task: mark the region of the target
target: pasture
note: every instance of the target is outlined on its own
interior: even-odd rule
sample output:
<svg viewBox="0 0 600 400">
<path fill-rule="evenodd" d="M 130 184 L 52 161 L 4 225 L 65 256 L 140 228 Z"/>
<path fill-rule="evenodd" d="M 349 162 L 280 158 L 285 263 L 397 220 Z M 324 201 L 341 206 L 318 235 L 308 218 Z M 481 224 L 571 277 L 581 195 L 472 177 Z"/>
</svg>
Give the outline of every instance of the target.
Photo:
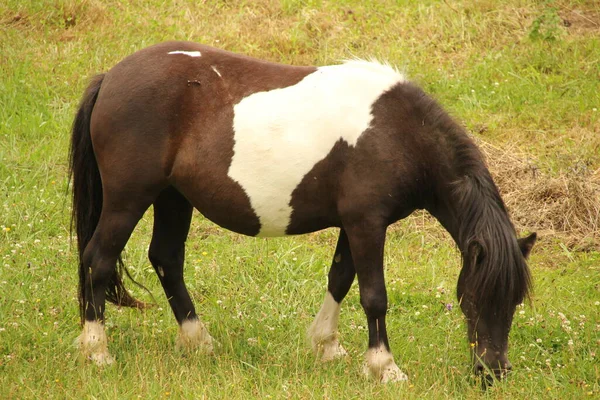
<svg viewBox="0 0 600 400">
<path fill-rule="evenodd" d="M 459 1 L 320 1 L 316 0 L 250 1 L 140 1 L 6 0 L 0 6 L 0 398 L 372 398 L 595 398 L 600 396 L 600 219 L 600 6 L 594 1 Z M 136 229 L 123 256 L 131 275 L 152 293 L 125 282 L 136 297 L 156 305 L 144 311 L 108 307 L 106 328 L 115 364 L 101 368 L 82 360 L 72 343 L 80 332 L 77 299 L 76 244 L 70 240 L 67 156 L 71 125 L 78 102 L 90 77 L 113 66 L 125 56 L 148 45 L 172 39 L 194 41 L 274 61 L 300 65 L 322 65 L 353 57 L 375 57 L 397 66 L 443 104 L 484 145 L 492 171 L 497 176 L 520 235 L 537 230 L 540 238 L 529 261 L 535 285 L 531 301 L 518 307 L 511 332 L 509 354 L 514 368 L 508 379 L 483 393 L 470 371 L 466 327 L 454 293 L 461 259 L 450 236 L 426 213 L 417 213 L 389 229 L 385 257 L 389 299 L 388 330 L 396 362 L 410 376 L 407 383 L 384 385 L 362 378 L 362 365 L 366 344 L 366 321 L 355 284 L 341 306 L 340 335 L 349 357 L 329 364 L 318 363 L 306 340 L 306 330 L 321 305 L 337 235 L 333 229 L 299 237 L 258 239 L 239 236 L 219 228 L 196 213 L 187 243 L 186 280 L 198 312 L 217 343 L 214 356 L 180 352 L 173 346 L 178 328 L 147 255 L 151 231 L 151 209 Z M 531 172 L 538 178 L 532 185 L 518 185 L 520 175 Z M 514 194 L 535 188 L 528 197 Z"/>
</svg>

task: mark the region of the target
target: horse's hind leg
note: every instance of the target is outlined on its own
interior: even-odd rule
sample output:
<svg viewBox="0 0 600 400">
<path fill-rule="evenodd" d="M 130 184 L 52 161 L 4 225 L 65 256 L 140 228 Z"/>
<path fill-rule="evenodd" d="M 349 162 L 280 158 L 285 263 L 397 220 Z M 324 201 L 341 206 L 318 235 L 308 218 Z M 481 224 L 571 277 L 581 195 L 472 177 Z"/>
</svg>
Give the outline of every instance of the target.
<svg viewBox="0 0 600 400">
<path fill-rule="evenodd" d="M 151 200 L 140 198 L 135 198 L 124 196 L 118 199 L 113 196 L 107 195 L 105 199 L 100 219 L 92 238 L 86 247 L 82 259 L 85 275 L 83 300 L 84 304 L 84 325 L 82 334 L 78 337 L 78 343 L 83 354 L 100 365 L 112 363 L 113 359 L 108 352 L 107 339 L 104 328 L 104 316 L 107 288 L 115 277 L 117 260 L 137 223 L 151 202 Z"/>
<path fill-rule="evenodd" d="M 321 361 L 327 361 L 344 356 L 347 354 L 344 348 L 340 344 L 338 338 L 338 323 L 340 311 L 340 304 L 348 292 L 352 284 L 356 274 L 347 236 L 344 230 L 341 230 L 330 270 L 328 276 L 328 288 L 323 305 L 314 320 L 309 329 L 308 334 L 313 349 L 317 354 L 321 354 Z"/>
<path fill-rule="evenodd" d="M 185 250 L 185 243 L 188 234 L 193 208 L 186 198 L 173 188 L 169 187 L 161 192 L 154 204 L 154 223 L 153 234 L 149 252 L 149 258 L 159 277 L 161 283 L 180 328 L 177 345 L 181 347 L 197 347 L 208 353 L 212 352 L 212 338 L 198 318 L 193 304 L 184 282 L 183 273 Z"/>
</svg>

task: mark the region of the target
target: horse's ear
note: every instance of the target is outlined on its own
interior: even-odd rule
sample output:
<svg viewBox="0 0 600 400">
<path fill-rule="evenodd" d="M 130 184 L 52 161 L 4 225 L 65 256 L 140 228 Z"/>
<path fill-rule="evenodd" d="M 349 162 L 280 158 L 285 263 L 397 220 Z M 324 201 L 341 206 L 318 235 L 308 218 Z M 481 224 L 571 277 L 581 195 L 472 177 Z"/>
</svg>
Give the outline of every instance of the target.
<svg viewBox="0 0 600 400">
<path fill-rule="evenodd" d="M 480 240 L 476 239 L 472 239 L 468 245 L 467 255 L 470 269 L 474 267 L 482 262 L 486 255 L 486 250 L 484 244 Z"/>
<path fill-rule="evenodd" d="M 537 235 L 535 232 L 526 237 L 518 239 L 518 243 L 522 253 L 525 259 L 527 259 L 537 239 Z"/>
</svg>

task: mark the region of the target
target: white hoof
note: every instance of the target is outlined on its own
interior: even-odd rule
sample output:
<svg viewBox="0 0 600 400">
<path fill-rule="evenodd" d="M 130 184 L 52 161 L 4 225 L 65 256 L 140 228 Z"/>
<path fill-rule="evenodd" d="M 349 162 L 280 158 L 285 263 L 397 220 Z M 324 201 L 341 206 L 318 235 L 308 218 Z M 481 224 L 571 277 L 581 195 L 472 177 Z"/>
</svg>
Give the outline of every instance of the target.
<svg viewBox="0 0 600 400">
<path fill-rule="evenodd" d="M 316 354 L 321 354 L 321 362 L 327 362 L 347 356 L 347 352 L 339 342 L 337 338 L 334 338 L 327 341 L 323 341 L 317 344 L 313 344 L 313 348 Z"/>
<path fill-rule="evenodd" d="M 213 344 L 213 340 L 204 325 L 198 320 L 186 320 L 181 325 L 176 344 L 177 348 L 181 350 L 197 350 L 205 354 L 214 354 Z"/>
<path fill-rule="evenodd" d="M 309 328 L 307 333 L 313 350 L 317 355 L 321 355 L 321 361 L 325 362 L 344 357 L 348 354 L 345 349 L 341 346 L 338 340 L 338 334 L 337 330 L 340 310 L 340 304 L 336 302 L 331 293 L 327 292 L 322 307 Z"/>
<path fill-rule="evenodd" d="M 370 378 L 374 379 L 382 383 L 399 382 L 408 380 L 408 376 L 400 370 L 394 361 L 390 352 L 383 345 L 375 349 L 370 349 L 366 355 L 366 361 L 363 372 Z"/>
<path fill-rule="evenodd" d="M 107 365 L 114 363 L 114 359 L 108 351 L 107 340 L 104 327 L 102 323 L 97 321 L 86 321 L 81 335 L 76 339 L 75 343 L 85 358 L 92 360 L 96 364 L 100 366 Z"/>
<path fill-rule="evenodd" d="M 115 360 L 114 359 L 109 353 L 108 351 L 103 351 L 105 352 L 101 352 L 93 353 L 88 356 L 96 365 L 101 366 L 113 364 Z"/>
</svg>

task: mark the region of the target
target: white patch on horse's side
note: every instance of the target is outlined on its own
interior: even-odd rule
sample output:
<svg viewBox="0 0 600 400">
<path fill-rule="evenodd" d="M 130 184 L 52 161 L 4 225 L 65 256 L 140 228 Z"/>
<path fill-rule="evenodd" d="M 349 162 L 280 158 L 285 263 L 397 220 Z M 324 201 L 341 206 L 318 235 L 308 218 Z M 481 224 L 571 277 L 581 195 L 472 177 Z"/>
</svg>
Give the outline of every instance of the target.
<svg viewBox="0 0 600 400">
<path fill-rule="evenodd" d="M 180 54 L 192 57 L 199 57 L 201 56 L 201 52 L 199 51 L 183 51 L 179 50 L 181 51 L 172 51 L 167 54 L 171 54 L 170 55 L 176 54 Z"/>
<path fill-rule="evenodd" d="M 83 355 L 93 361 L 98 365 L 105 365 L 113 363 L 114 361 L 113 357 L 108 353 L 107 338 L 103 324 L 98 321 L 85 321 L 82 333 L 76 340 L 76 344 L 80 349 Z"/>
<path fill-rule="evenodd" d="M 186 320 L 181 324 L 176 344 L 177 348 L 190 350 L 193 349 L 198 349 L 202 352 L 208 354 L 213 354 L 213 340 L 202 322 L 196 318 L 191 320 Z"/>
<path fill-rule="evenodd" d="M 408 376 L 400 370 L 394 361 L 392 354 L 391 354 L 383 344 L 376 348 L 369 349 L 366 354 L 366 362 L 364 368 L 364 372 L 367 376 L 375 379 L 383 383 L 402 381 L 408 380 Z"/>
<path fill-rule="evenodd" d="M 222 77 L 221 73 L 218 70 L 214 65 L 211 65 L 211 69 L 220 77 Z"/>
<path fill-rule="evenodd" d="M 159 276 L 164 278 L 165 275 L 164 272 L 163 268 L 160 266 L 157 267 L 158 272 Z"/>
<path fill-rule="evenodd" d="M 338 338 L 338 324 L 340 312 L 340 304 L 336 302 L 330 292 L 327 291 L 323 305 L 315 318 L 308 331 L 308 334 L 313 350 L 316 354 L 321 354 L 321 360 L 325 362 L 348 355 L 346 351 L 340 344 Z"/>
<path fill-rule="evenodd" d="M 370 126 L 372 118 L 372 106 L 381 95 L 396 84 L 405 81 L 405 77 L 389 67 L 375 63 L 363 61 L 350 61 L 340 65 L 321 67 L 296 84 L 289 87 L 251 94 L 234 106 L 234 153 L 228 173 L 231 178 L 240 184 L 248 196 L 252 207 L 261 222 L 261 228 L 258 236 L 284 236 L 293 210 L 290 205 L 292 193 L 312 167 L 328 155 L 337 141 L 341 139 L 354 147 L 363 132 Z"/>
</svg>

